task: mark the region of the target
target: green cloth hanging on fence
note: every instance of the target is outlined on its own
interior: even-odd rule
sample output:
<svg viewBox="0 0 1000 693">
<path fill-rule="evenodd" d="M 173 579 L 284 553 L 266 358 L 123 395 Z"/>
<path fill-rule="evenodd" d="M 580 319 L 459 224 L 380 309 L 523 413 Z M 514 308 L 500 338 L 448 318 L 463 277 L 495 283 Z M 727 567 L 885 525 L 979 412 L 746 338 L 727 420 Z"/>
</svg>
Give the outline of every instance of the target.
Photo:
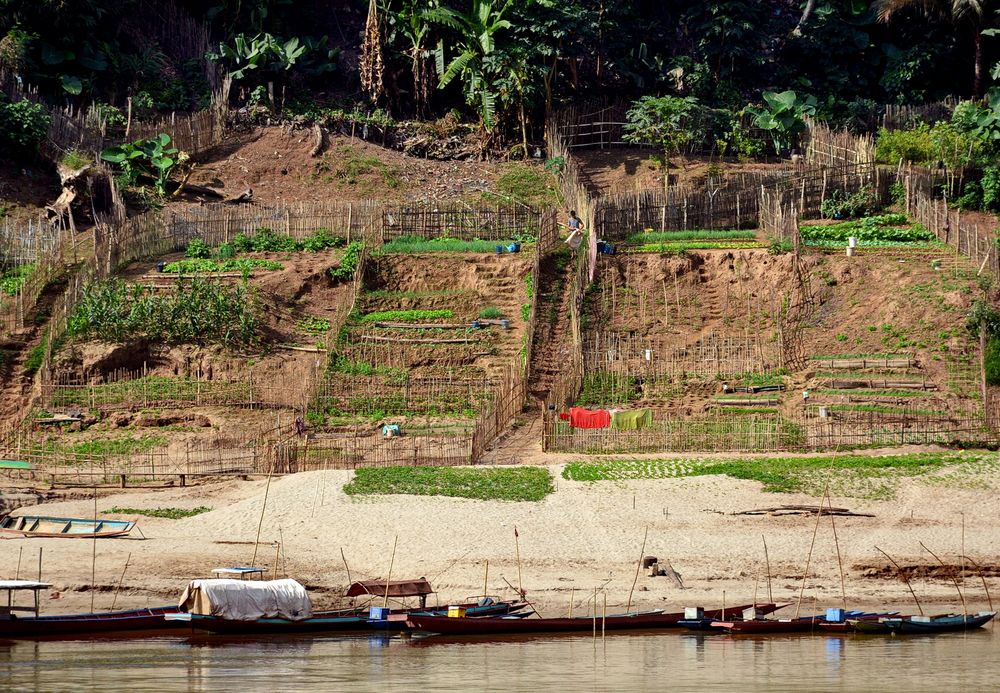
<svg viewBox="0 0 1000 693">
<path fill-rule="evenodd" d="M 651 427 L 652 423 L 652 417 L 651 410 L 647 408 L 617 412 L 612 415 L 611 427 L 620 430 L 636 430 Z"/>
</svg>

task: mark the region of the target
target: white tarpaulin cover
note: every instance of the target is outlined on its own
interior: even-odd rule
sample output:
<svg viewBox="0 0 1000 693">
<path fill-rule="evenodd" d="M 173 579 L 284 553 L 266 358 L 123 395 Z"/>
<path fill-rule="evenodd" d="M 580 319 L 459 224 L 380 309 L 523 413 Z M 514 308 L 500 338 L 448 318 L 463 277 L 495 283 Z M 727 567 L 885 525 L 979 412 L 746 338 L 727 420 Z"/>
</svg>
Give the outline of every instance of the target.
<svg viewBox="0 0 1000 693">
<path fill-rule="evenodd" d="M 191 581 L 182 595 L 179 606 L 181 610 L 194 614 L 215 616 L 229 620 L 251 621 L 266 617 L 278 617 L 293 620 L 301 620 L 312 616 L 311 602 L 305 588 L 294 579 L 285 579 L 269 581 L 258 581 L 227 579 L 201 579 Z"/>
</svg>

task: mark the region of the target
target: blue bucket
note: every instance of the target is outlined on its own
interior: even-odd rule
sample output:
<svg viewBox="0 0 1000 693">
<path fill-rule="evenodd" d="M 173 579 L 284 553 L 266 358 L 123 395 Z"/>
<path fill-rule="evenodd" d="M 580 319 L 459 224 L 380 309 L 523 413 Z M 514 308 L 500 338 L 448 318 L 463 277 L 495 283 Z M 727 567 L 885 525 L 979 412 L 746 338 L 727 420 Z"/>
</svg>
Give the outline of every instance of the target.
<svg viewBox="0 0 1000 693">
<path fill-rule="evenodd" d="M 387 620 L 390 613 L 390 609 L 386 607 L 376 607 L 370 607 L 369 616 L 371 620 L 375 620 L 382 621 Z"/>
<path fill-rule="evenodd" d="M 500 245 L 496 245 L 495 248 L 496 254 L 502 254 L 504 251 L 504 246 Z"/>
</svg>

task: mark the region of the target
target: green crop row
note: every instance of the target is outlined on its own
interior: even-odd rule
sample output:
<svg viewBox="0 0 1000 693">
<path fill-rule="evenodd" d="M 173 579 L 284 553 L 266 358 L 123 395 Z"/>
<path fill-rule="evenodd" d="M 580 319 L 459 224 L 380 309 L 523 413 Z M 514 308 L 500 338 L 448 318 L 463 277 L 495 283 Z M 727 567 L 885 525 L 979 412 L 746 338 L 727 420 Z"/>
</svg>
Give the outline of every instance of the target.
<svg viewBox="0 0 1000 693">
<path fill-rule="evenodd" d="M 232 347 L 249 345 L 257 340 L 258 324 L 255 295 L 245 281 L 233 287 L 195 277 L 190 281 L 180 281 L 172 292 L 157 293 L 140 286 L 131 286 L 119 280 L 93 281 L 84 287 L 83 295 L 69 321 L 67 331 L 70 336 L 113 342 L 122 342 L 136 338 L 146 338 L 175 343 L 216 343 Z"/>
</svg>

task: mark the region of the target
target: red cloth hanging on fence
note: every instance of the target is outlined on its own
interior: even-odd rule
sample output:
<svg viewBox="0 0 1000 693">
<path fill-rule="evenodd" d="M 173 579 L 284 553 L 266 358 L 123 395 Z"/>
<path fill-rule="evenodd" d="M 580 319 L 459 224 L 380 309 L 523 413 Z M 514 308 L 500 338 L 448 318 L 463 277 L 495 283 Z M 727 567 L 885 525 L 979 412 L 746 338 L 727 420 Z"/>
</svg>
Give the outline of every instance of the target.
<svg viewBox="0 0 1000 693">
<path fill-rule="evenodd" d="M 606 410 L 590 410 L 573 406 L 569 411 L 571 426 L 577 428 L 587 428 L 592 429 L 609 427 L 611 422 L 611 414 Z"/>
</svg>

